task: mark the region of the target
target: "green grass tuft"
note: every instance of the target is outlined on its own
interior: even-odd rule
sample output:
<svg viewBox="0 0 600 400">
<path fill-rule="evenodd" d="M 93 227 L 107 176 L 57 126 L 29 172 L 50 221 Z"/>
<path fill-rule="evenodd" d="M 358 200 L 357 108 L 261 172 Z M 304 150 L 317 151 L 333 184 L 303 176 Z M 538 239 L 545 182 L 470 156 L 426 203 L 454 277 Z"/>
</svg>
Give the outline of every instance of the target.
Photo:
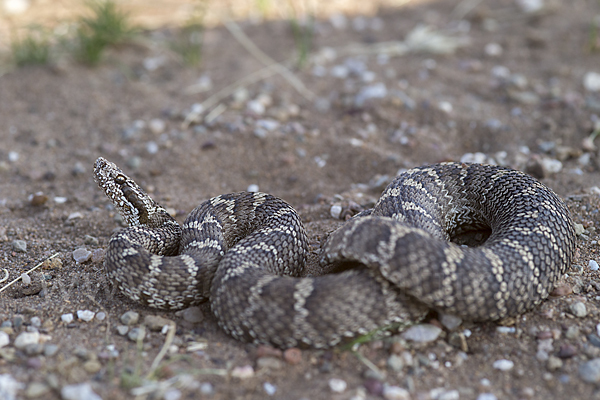
<svg viewBox="0 0 600 400">
<path fill-rule="evenodd" d="M 23 39 L 12 41 L 11 46 L 12 56 L 15 64 L 19 67 L 30 65 L 44 65 L 49 62 L 50 52 L 50 43 L 45 33 L 41 29 L 33 28 Z"/>
<path fill-rule="evenodd" d="M 135 32 L 129 21 L 129 15 L 119 10 L 115 2 L 111 0 L 95 0 L 88 3 L 92 15 L 89 17 L 81 17 L 78 22 L 79 26 L 76 33 L 76 47 L 75 54 L 77 59 L 89 65 L 96 65 L 101 59 L 105 49 L 108 47 L 120 44 L 132 37 Z"/>
</svg>

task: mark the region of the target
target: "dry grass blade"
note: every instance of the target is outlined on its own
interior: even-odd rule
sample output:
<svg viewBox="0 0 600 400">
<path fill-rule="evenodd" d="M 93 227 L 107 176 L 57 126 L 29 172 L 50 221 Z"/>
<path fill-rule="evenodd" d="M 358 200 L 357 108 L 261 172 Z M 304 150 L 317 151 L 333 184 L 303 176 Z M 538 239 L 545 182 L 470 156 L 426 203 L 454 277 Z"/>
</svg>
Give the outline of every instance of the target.
<svg viewBox="0 0 600 400">
<path fill-rule="evenodd" d="M 25 274 L 28 274 L 32 272 L 41 266 L 47 260 L 49 260 L 59 255 L 61 253 L 56 253 L 54 254 L 38 264 L 36 266 L 25 272 Z M 17 278 L 16 278 L 12 281 L 0 289 L 0 293 L 6 289 L 11 286 L 19 280 L 21 279 L 22 274 Z M 7 280 L 8 276 L 8 272 L 5 268 L 5 270 L 7 274 L 6 278 L 1 281 L 0 282 Z"/>
</svg>

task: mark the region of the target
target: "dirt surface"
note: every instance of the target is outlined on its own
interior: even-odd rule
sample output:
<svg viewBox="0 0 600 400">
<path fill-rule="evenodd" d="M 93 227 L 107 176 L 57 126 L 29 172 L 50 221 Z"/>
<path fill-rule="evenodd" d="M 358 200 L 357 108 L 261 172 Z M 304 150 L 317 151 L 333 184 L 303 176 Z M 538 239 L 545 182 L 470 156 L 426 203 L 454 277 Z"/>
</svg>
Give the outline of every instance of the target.
<svg viewBox="0 0 600 400">
<path fill-rule="evenodd" d="M 317 97 L 304 96 L 279 74 L 246 84 L 199 123 L 184 123 L 194 106 L 225 87 L 265 67 L 222 27 L 206 31 L 201 68 L 185 67 L 167 45 L 174 30 L 148 31 L 143 38 L 110 52 L 98 68 L 90 69 L 71 62 L 15 70 L 0 76 L 0 269 L 8 270 L 10 282 L 54 253 L 59 260 L 29 274 L 30 284 L 19 281 L 0 293 L 0 329 L 8 334 L 11 343 L 0 348 L 0 375 L 22 384 L 16 398 L 70 398 L 64 389 L 85 382 L 103 399 L 154 398 L 340 399 L 385 398 L 440 399 L 600 398 L 592 364 L 585 364 L 600 356 L 598 272 L 587 267 L 597 256 L 596 232 L 600 187 L 596 148 L 589 140 L 600 110 L 600 97 L 583 84 L 586 74 L 599 69 L 593 23 L 600 7 L 595 1 L 547 2 L 543 10 L 529 14 L 512 1 L 476 2 L 470 11 L 460 8 L 469 2 L 443 1 L 382 10 L 374 17 L 340 19 L 316 21 L 313 60 L 303 69 L 291 71 Z M 446 160 L 493 160 L 531 173 L 564 197 L 581 229 L 577 259 L 555 295 L 534 311 L 509 322 L 464 325 L 423 345 L 404 340 L 397 334 L 359 346 L 355 352 L 301 350 L 299 361 L 267 348 L 236 342 L 220 330 L 207 305 L 186 313 L 170 313 L 143 308 L 113 290 L 103 271 L 102 254 L 112 233 L 121 226 L 112 206 L 92 181 L 92 164 L 99 155 L 117 163 L 181 220 L 197 205 L 214 195 L 247 189 L 250 185 L 283 198 L 298 209 L 308 229 L 314 252 L 341 220 L 331 217 L 331 205 L 342 205 L 342 218 L 371 205 L 399 169 Z M 399 56 L 390 53 L 348 54 L 348 45 L 360 44 L 364 50 L 386 41 L 402 41 L 419 23 L 471 41 L 448 55 L 420 52 Z M 295 43 L 287 21 L 240 24 L 247 36 L 272 58 L 283 63 L 294 59 Z M 158 369 L 150 367 L 167 338 L 162 332 L 147 331 L 144 340 L 137 343 L 117 332 L 126 311 L 140 313 L 139 328 L 146 316 L 159 315 L 177 323 L 176 335 Z M 72 251 L 82 247 L 94 253 L 91 259 L 78 265 Z M 25 347 L 15 339 L 28 330 L 42 335 Z M 78 309 L 102 313 L 89 322 L 77 318 Z M 505 372 L 494 367 L 494 362 L 506 359 L 515 365 Z M 393 387 L 407 389 L 410 397 L 394 397 Z M 68 312 L 76 315 L 71 323 L 60 320 Z M 141 380 L 151 371 L 155 386 Z M 131 392 L 140 385 L 147 393 Z M 429 322 L 439 324 L 434 313 Z"/>
</svg>

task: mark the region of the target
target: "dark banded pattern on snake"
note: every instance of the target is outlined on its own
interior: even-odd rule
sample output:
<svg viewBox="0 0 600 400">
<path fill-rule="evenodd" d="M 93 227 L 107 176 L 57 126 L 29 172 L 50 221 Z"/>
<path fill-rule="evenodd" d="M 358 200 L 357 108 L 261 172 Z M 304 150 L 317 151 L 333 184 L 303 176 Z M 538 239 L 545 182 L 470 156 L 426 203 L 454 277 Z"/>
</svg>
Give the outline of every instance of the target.
<svg viewBox="0 0 600 400">
<path fill-rule="evenodd" d="M 111 237 L 105 265 L 109 276 L 124 294 L 136 301 L 157 308 L 179 309 L 208 299 L 221 327 L 237 339 L 258 343 L 269 343 L 283 348 L 295 346 L 327 347 L 393 322 L 419 319 L 431 308 L 475 321 L 494 320 L 524 313 L 544 300 L 571 262 L 575 249 L 575 234 L 569 212 L 562 201 L 551 190 L 524 173 L 496 166 L 447 163 L 412 169 L 396 178 L 384 192 L 374 208 L 350 220 L 331 235 L 322 250 L 321 263 L 348 266 L 347 270 L 334 274 L 301 278 L 307 252 L 306 234 L 297 213 L 284 201 L 268 194 L 244 192 L 218 196 L 207 201 L 190 213 L 182 227 L 114 164 L 100 157 L 95 164 L 95 179 L 131 227 Z M 471 229 L 492 231 L 481 246 L 469 247 L 450 242 Z"/>
</svg>

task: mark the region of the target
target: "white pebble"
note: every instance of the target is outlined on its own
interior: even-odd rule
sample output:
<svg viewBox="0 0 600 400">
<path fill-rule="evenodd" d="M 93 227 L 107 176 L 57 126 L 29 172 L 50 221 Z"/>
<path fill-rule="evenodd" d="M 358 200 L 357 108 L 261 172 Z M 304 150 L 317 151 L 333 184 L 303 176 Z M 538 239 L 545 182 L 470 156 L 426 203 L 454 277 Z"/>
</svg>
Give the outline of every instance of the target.
<svg viewBox="0 0 600 400">
<path fill-rule="evenodd" d="M 63 204 L 67 202 L 67 197 L 57 196 L 58 197 L 54 197 L 54 199 L 53 199 L 56 204 Z"/>
<path fill-rule="evenodd" d="M 1 348 L 9 344 L 10 343 L 10 339 L 8 334 L 6 332 L 2 331 L 0 331 L 0 348 Z"/>
<path fill-rule="evenodd" d="M 246 107 L 248 111 L 255 114 L 260 115 L 264 114 L 266 110 L 265 106 L 260 102 L 256 100 L 252 100 L 247 103 Z"/>
<path fill-rule="evenodd" d="M 497 398 L 494 394 L 490 393 L 482 393 L 478 395 L 477 400 L 497 400 Z"/>
<path fill-rule="evenodd" d="M 506 67 L 501 65 L 497 65 L 492 68 L 491 73 L 494 78 L 503 80 L 507 80 L 509 79 L 511 74 L 509 69 Z"/>
<path fill-rule="evenodd" d="M 484 153 L 478 152 L 474 153 L 466 153 L 461 157 L 460 161 L 463 163 L 485 163 L 487 157 Z"/>
<path fill-rule="evenodd" d="M 540 11 L 544 6 L 544 0 L 517 0 L 516 2 L 523 12 L 528 13 L 534 13 Z"/>
<path fill-rule="evenodd" d="M 19 153 L 14 151 L 10 151 L 8 154 L 8 158 L 10 162 L 14 162 L 18 161 L 19 157 Z"/>
<path fill-rule="evenodd" d="M 158 135 L 158 134 L 163 133 L 166 127 L 166 125 L 164 121 L 160 119 L 152 119 L 149 123 L 148 125 L 151 132 Z"/>
<path fill-rule="evenodd" d="M 78 309 L 77 314 L 78 319 L 82 320 L 86 322 L 89 322 L 94 318 L 95 314 L 93 311 L 87 310 L 79 310 Z"/>
<path fill-rule="evenodd" d="M 347 383 L 344 380 L 336 378 L 331 378 L 328 383 L 330 390 L 335 393 L 341 393 L 345 391 L 347 387 Z"/>
<path fill-rule="evenodd" d="M 453 107 L 452 104 L 446 101 L 441 101 L 438 106 L 440 110 L 447 113 L 451 113 L 453 111 Z"/>
<path fill-rule="evenodd" d="M 72 313 L 68 313 L 61 315 L 61 320 L 65 323 L 70 323 L 73 321 L 74 317 Z"/>
<path fill-rule="evenodd" d="M 507 371 L 513 368 L 515 363 L 511 361 L 506 359 L 501 359 L 493 362 L 493 368 L 503 371 Z"/>
<path fill-rule="evenodd" d="M 166 400 L 178 400 L 182 397 L 182 392 L 178 389 L 174 388 L 167 388 L 163 395 L 163 399 Z"/>
<path fill-rule="evenodd" d="M 599 337 L 600 335 L 600 323 L 596 325 L 596 332 Z"/>
<path fill-rule="evenodd" d="M 600 74 L 599 74 L 595 72 L 589 72 L 584 76 L 584 80 L 583 84 L 586 90 L 593 92 L 595 92 L 600 91 Z"/>
<path fill-rule="evenodd" d="M 499 326 L 496 328 L 496 332 L 505 334 L 514 333 L 516 332 L 516 328 L 515 327 Z"/>
<path fill-rule="evenodd" d="M 600 268 L 599 267 L 598 263 L 594 260 L 590 260 L 589 263 L 589 268 L 594 271 L 596 271 Z"/>
<path fill-rule="evenodd" d="M 335 219 L 339 219 L 340 216 L 342 211 L 342 206 L 340 205 L 332 205 L 330 209 L 330 215 Z"/>
<path fill-rule="evenodd" d="M 31 285 L 31 279 L 29 275 L 25 273 L 24 272 L 21 276 L 21 280 L 23 284 L 23 285 L 28 286 L 30 283 Z"/>
<path fill-rule="evenodd" d="M 557 173 L 561 171 L 563 166 L 561 161 L 555 159 L 551 159 L 545 158 L 540 161 L 544 170 L 548 173 Z"/>
<path fill-rule="evenodd" d="M 17 349 L 21 349 L 26 347 L 26 346 L 34 344 L 38 344 L 40 339 L 40 335 L 39 332 L 23 332 L 17 336 L 15 340 L 14 345 Z"/>
<path fill-rule="evenodd" d="M 75 250 L 74 250 L 72 254 L 74 259 L 78 264 L 83 263 L 87 261 L 91 258 L 92 254 L 91 252 L 86 249 L 82 247 Z"/>
<path fill-rule="evenodd" d="M 88 400 L 102 400 L 102 398 L 94 392 L 92 388 L 90 383 L 83 383 L 77 384 L 64 386 L 61 390 L 61 395 L 63 400 L 79 400 L 83 399 Z"/>
<path fill-rule="evenodd" d="M 233 368 L 231 372 L 231 376 L 235 378 L 244 379 L 250 378 L 254 376 L 254 369 L 249 365 L 239 367 L 239 366 Z"/>
<path fill-rule="evenodd" d="M 386 385 L 383 390 L 383 397 L 387 400 L 410 400 L 411 398 L 410 393 L 406 389 L 396 386 L 388 386 Z"/>
<path fill-rule="evenodd" d="M 152 141 L 151 141 L 146 144 L 146 149 L 149 154 L 155 154 L 158 152 L 159 148 L 158 144 L 156 142 Z"/>
<path fill-rule="evenodd" d="M 247 187 L 247 191 L 250 192 L 255 193 L 259 191 L 259 186 L 255 184 L 252 184 Z"/>
<path fill-rule="evenodd" d="M 502 55 L 503 51 L 503 49 L 501 45 L 497 43 L 492 42 L 487 44 L 484 49 L 486 55 L 493 57 L 498 57 Z"/>
<path fill-rule="evenodd" d="M 268 382 L 266 382 L 263 384 L 263 388 L 267 394 L 267 395 L 272 396 L 274 395 L 277 390 L 276 386 Z"/>
</svg>

